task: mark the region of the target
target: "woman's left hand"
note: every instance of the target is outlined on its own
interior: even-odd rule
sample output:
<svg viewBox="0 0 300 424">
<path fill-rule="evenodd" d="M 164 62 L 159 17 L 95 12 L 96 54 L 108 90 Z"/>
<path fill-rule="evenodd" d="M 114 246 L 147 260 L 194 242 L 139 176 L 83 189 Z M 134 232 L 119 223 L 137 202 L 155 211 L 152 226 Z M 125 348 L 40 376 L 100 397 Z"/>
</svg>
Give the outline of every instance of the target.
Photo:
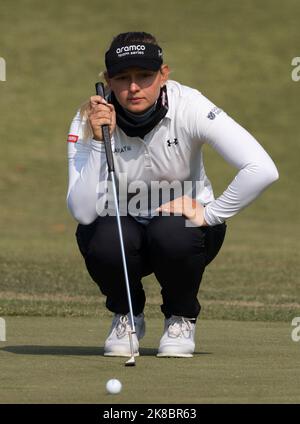
<svg viewBox="0 0 300 424">
<path fill-rule="evenodd" d="M 193 199 L 188 196 L 184 195 L 162 205 L 155 210 L 164 212 L 181 214 L 185 216 L 194 224 L 197 226 L 208 226 L 204 218 L 204 207 L 200 203 Z"/>
</svg>

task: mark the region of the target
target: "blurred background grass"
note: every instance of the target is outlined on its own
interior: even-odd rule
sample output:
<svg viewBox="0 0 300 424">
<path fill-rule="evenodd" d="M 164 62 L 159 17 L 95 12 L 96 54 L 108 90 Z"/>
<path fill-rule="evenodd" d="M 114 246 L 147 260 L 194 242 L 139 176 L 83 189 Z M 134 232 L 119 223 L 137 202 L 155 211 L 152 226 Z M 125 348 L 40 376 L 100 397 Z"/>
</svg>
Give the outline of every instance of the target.
<svg viewBox="0 0 300 424">
<path fill-rule="evenodd" d="M 103 56 L 113 36 L 122 31 L 141 30 L 154 33 L 165 51 L 165 58 L 172 70 L 171 78 L 198 89 L 252 133 L 268 151 L 279 168 L 280 179 L 252 205 L 229 222 L 226 241 L 220 254 L 206 270 L 199 295 L 203 307 L 202 318 L 266 320 L 290 320 L 300 313 L 299 256 L 299 174 L 298 125 L 300 84 L 291 80 L 291 59 L 299 54 L 299 39 L 298 20 L 300 5 L 297 0 L 274 0 L 186 1 L 104 0 L 74 1 L 2 0 L 0 7 L 0 56 L 6 59 L 7 82 L 0 82 L 1 194 L 0 227 L 0 315 L 106 315 L 104 301 L 88 274 L 77 248 L 74 235 L 76 223 L 67 211 L 65 200 L 67 183 L 66 138 L 70 122 L 78 106 L 94 93 L 94 84 L 104 67 Z M 211 149 L 205 149 L 206 172 L 214 184 L 215 195 L 221 194 L 236 172 Z M 144 279 L 148 300 L 146 313 L 153 316 L 159 314 L 160 294 L 157 281 L 153 275 Z"/>
</svg>

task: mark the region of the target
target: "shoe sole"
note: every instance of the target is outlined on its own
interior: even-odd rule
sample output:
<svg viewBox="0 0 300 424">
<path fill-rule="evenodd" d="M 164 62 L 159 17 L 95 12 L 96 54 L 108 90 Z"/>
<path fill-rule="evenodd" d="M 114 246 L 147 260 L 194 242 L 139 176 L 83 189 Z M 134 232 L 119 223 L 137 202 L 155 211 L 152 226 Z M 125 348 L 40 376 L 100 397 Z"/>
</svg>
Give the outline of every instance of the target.
<svg viewBox="0 0 300 424">
<path fill-rule="evenodd" d="M 169 357 L 188 358 L 193 357 L 193 354 L 190 354 L 186 353 L 188 354 L 181 353 L 183 354 L 177 353 L 159 353 L 155 356 L 160 357 Z"/>
</svg>

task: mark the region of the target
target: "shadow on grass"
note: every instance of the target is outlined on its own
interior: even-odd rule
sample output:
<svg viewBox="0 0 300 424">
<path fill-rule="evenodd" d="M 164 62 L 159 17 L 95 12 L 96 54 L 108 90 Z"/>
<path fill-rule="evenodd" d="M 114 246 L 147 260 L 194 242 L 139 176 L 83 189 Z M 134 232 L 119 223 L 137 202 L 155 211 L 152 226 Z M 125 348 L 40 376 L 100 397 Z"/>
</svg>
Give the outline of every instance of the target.
<svg viewBox="0 0 300 424">
<path fill-rule="evenodd" d="M 83 346 L 53 346 L 31 345 L 18 345 L 16 346 L 7 346 L 0 349 L 0 351 L 3 351 L 16 354 L 29 355 L 40 355 L 77 356 L 103 356 L 104 352 L 103 347 Z M 147 348 L 140 348 L 140 356 L 156 356 L 157 352 L 157 349 Z M 195 356 L 202 355 L 208 355 L 213 354 L 210 352 L 195 352 L 194 354 Z"/>
<path fill-rule="evenodd" d="M 26 355 L 51 355 L 66 356 L 70 355 L 81 356 L 96 356 L 103 355 L 104 352 L 103 347 L 83 346 L 54 346 L 32 345 L 19 345 L 15 346 L 7 346 L 0 349 L 0 351 L 5 351 L 10 353 Z"/>
</svg>

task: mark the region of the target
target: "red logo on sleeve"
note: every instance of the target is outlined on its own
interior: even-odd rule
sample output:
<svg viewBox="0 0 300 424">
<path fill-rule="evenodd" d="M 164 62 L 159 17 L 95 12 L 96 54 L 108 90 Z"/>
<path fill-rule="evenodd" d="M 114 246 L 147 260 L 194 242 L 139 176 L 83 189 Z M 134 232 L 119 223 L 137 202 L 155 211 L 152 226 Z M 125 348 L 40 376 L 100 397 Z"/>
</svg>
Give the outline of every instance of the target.
<svg viewBox="0 0 300 424">
<path fill-rule="evenodd" d="M 69 134 L 67 139 L 67 143 L 68 142 L 76 143 L 77 142 L 79 137 L 76 135 Z"/>
</svg>

